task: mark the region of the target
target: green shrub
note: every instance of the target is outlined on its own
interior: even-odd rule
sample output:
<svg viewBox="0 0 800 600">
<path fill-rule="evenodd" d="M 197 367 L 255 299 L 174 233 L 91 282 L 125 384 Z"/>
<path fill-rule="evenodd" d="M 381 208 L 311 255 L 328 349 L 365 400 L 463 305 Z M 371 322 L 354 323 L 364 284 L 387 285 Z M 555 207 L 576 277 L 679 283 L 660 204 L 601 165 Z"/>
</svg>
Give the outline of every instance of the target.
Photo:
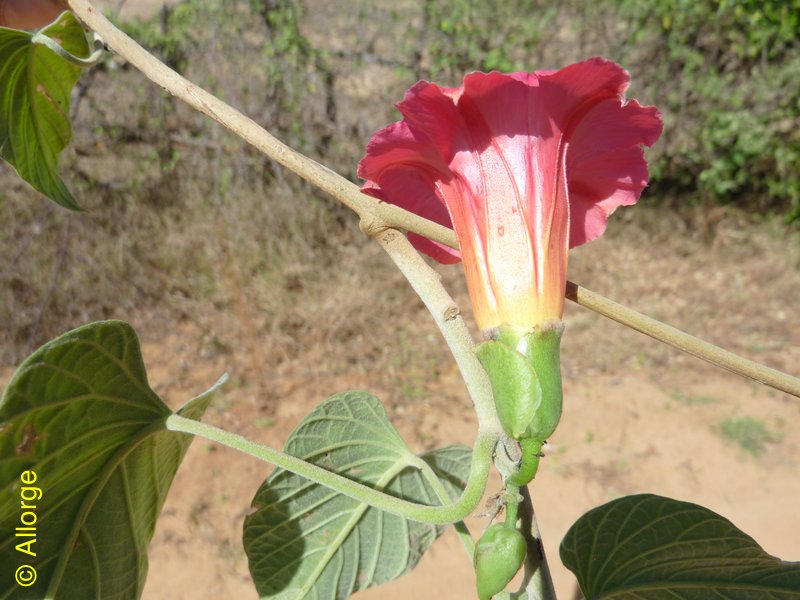
<svg viewBox="0 0 800 600">
<path fill-rule="evenodd" d="M 800 0 L 601 0 L 597 2 L 541 0 L 513 0 L 501 3 L 487 3 L 476 0 L 430 0 L 426 4 L 423 32 L 431 78 L 443 77 L 455 84 L 464 72 L 477 69 L 526 70 L 547 66 L 555 68 L 596 53 L 619 62 L 634 73 L 635 97 L 658 106 L 664 115 L 667 130 L 651 156 L 651 180 L 655 191 L 662 197 L 688 196 L 720 204 L 732 203 L 756 213 L 781 212 L 790 220 L 800 219 L 800 22 Z"/>
<path fill-rule="evenodd" d="M 637 69 L 645 78 L 646 93 L 664 112 L 668 125 L 683 132 L 667 136 L 665 144 L 653 167 L 656 181 L 667 190 L 698 193 L 699 197 L 719 203 L 737 203 L 756 212 L 779 210 L 792 220 L 800 218 L 800 135 L 797 125 L 800 113 L 800 0 L 606 0 L 606 4 L 619 10 L 620 18 L 634 25 L 622 48 L 630 48 L 631 60 L 621 57 L 625 64 L 650 66 Z"/>
</svg>

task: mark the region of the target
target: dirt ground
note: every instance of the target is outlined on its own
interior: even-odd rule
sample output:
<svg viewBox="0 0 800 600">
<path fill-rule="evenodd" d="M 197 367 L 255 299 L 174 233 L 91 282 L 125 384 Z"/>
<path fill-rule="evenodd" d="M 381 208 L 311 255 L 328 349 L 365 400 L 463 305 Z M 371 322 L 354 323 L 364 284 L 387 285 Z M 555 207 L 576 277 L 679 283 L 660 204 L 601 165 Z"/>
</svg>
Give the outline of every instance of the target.
<svg viewBox="0 0 800 600">
<path fill-rule="evenodd" d="M 558 544 L 572 522 L 589 509 L 624 494 L 649 492 L 700 503 L 730 519 L 771 553 L 786 560 L 800 561 L 800 430 L 794 426 L 800 416 L 800 400 L 720 370 L 609 323 L 580 307 L 569 305 L 565 316 L 568 327 L 564 343 L 565 414 L 531 490 L 559 595 L 571 600 L 576 584 L 558 559 Z M 212 384 L 223 371 L 230 370 L 232 379 L 206 419 L 274 446 L 281 446 L 289 432 L 315 405 L 334 392 L 349 389 L 368 390 L 389 401 L 388 412 L 401 434 L 417 450 L 455 443 L 471 444 L 476 427 L 469 402 L 455 369 L 445 364 L 429 380 L 414 379 L 415 393 L 400 396 L 383 374 L 356 369 L 332 371 L 319 368 L 319 354 L 312 346 L 291 365 L 261 367 L 231 352 L 209 350 L 209 333 L 187 320 L 171 335 L 145 334 L 144 354 L 154 388 L 174 407 Z M 256 598 L 241 545 L 241 526 L 252 496 L 271 467 L 202 441 L 195 441 L 177 476 L 159 524 L 150 552 L 150 573 L 144 597 L 148 599 Z M 639 248 L 641 229 L 619 227 L 591 250 L 574 253 L 575 279 L 591 288 L 604 279 L 592 273 L 590 256 L 605 262 L 628 255 L 607 268 L 636 294 L 636 284 L 626 279 L 629 267 L 649 282 L 650 294 L 639 294 L 638 305 L 672 316 L 698 313 L 697 320 L 687 319 L 690 328 L 747 354 L 738 344 L 753 332 L 719 331 L 715 319 L 737 318 L 736 302 L 728 299 L 728 311 L 700 263 L 706 262 L 728 287 L 734 279 L 752 290 L 742 306 L 753 306 L 761 280 L 762 304 L 783 303 L 773 314 L 751 313 L 763 331 L 770 322 L 786 334 L 785 344 L 750 355 L 791 371 L 798 351 L 795 315 L 791 312 L 797 289 L 796 259 L 774 247 L 771 264 L 784 270 L 788 296 L 776 298 L 766 292 L 764 257 L 751 246 L 744 259 L 727 245 L 724 226 L 717 233 L 724 240 L 716 245 L 685 241 L 687 256 L 658 256 L 659 247 Z M 451 530 L 433 546 L 414 572 L 387 586 L 358 594 L 362 598 L 471 598 L 474 582 L 470 562 Z M 762 423 L 769 433 L 761 453 L 753 454 L 722 431 L 721 422 L 731 418 L 750 418 Z M 658 285 L 688 293 L 694 280 L 696 293 L 706 294 L 708 307 L 674 310 L 682 300 L 673 292 L 659 296 Z M 222 316 L 231 335 L 246 347 L 247 330 Z M 654 264 L 659 259 L 667 268 L 662 282 L 655 279 Z M 474 516 L 467 523 L 478 534 L 487 520 Z M 497 492 L 500 484 L 494 479 L 486 494 Z M 434 334 L 423 343 L 437 343 Z"/>
<path fill-rule="evenodd" d="M 800 414 L 797 400 L 695 363 L 681 374 L 681 381 L 665 389 L 647 372 L 622 372 L 580 380 L 568 378 L 565 383 L 566 411 L 532 491 L 559 595 L 569 599 L 575 583 L 558 559 L 557 546 L 570 524 L 586 510 L 623 494 L 651 492 L 702 504 L 722 514 L 752 536 L 769 552 L 788 560 L 800 560 L 800 472 L 800 434 L 794 424 Z M 196 440 L 178 474 L 163 513 L 150 552 L 150 571 L 144 599 L 255 598 L 240 540 L 242 523 L 251 497 L 270 468 L 230 451 Z M 346 376 L 280 383 L 287 391 L 281 403 L 268 418 L 243 388 L 227 391 L 212 410 L 211 419 L 270 445 L 280 446 L 287 434 L 312 407 L 332 391 L 351 388 L 376 390 L 367 376 Z M 471 443 L 476 424 L 456 372 L 451 372 L 429 385 L 430 397 L 391 415 L 396 426 L 410 443 L 420 449 L 452 443 Z M 357 595 L 363 598 L 471 598 L 474 582 L 469 562 L 452 530 L 434 545 L 414 573 L 389 585 Z M 197 342 L 192 342 L 190 326 L 179 334 L 143 347 L 155 387 L 171 399 L 186 398 L 213 382 L 223 368 L 221 360 L 197 360 Z M 784 435 L 779 443 L 769 444 L 763 455 L 756 459 L 719 434 L 715 427 L 723 415 L 762 415 Z M 476 533 L 485 525 L 485 519 L 473 518 L 468 523 Z M 183 371 L 192 376 L 192 386 L 173 373 Z M 499 490 L 496 479 L 488 491 Z"/>
</svg>

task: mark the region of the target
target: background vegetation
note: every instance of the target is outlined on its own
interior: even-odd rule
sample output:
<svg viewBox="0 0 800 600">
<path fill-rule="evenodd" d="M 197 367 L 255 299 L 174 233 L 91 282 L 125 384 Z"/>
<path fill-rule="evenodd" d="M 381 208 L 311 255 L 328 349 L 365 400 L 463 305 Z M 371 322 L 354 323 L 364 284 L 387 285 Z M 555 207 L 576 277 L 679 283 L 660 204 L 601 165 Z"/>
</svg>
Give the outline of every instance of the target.
<svg viewBox="0 0 800 600">
<path fill-rule="evenodd" d="M 800 51 L 800 0 L 601 0 L 597 1 L 511 0 L 497 4 L 470 0 L 347 0 L 346 4 L 307 0 L 187 0 L 164 9 L 150 20 L 124 22 L 130 33 L 175 68 L 238 107 L 287 141 L 352 179 L 369 135 L 397 117 L 391 106 L 420 77 L 456 86 L 465 72 L 477 69 L 526 70 L 560 66 L 599 53 L 628 67 L 634 80 L 629 95 L 663 110 L 666 134 L 650 154 L 652 181 L 644 202 L 654 207 L 635 219 L 645 243 L 681 230 L 706 245 L 719 242 L 719 225 L 728 232 L 767 217 L 796 223 L 800 215 Z M 350 213 L 293 178 L 209 121 L 173 101 L 119 59 L 112 57 L 85 76 L 74 96 L 75 140 L 62 169 L 88 213 L 72 215 L 45 202 L 17 179 L 7 166 L 0 166 L 0 323 L 0 364 L 14 364 L 45 339 L 88 320 L 109 317 L 176 320 L 191 319 L 202 323 L 212 347 L 224 350 L 232 343 L 215 326 L 220 314 L 234 315 L 237 326 L 260 336 L 248 350 L 259 361 L 281 362 L 310 347 L 346 349 L 325 360 L 334 369 L 357 360 L 406 371 L 410 360 L 426 375 L 439 354 L 414 346 L 399 363 L 396 349 L 388 356 L 379 335 L 393 319 L 406 324 L 421 306 L 409 303 L 403 280 L 388 271 L 380 252 L 365 243 Z M 796 227 L 772 223 L 766 236 L 778 246 L 796 242 Z M 417 326 L 412 320 L 393 335 L 412 340 Z M 445 272 L 457 293 L 464 290 L 457 270 Z M 793 249 L 775 273 L 797 264 Z M 642 283 L 639 289 L 655 293 L 654 285 Z M 368 288 L 380 272 L 380 288 Z M 619 288 L 606 280 L 607 294 Z M 740 237 L 722 238 L 740 246 Z"/>
<path fill-rule="evenodd" d="M 651 157 L 652 191 L 663 201 L 688 196 L 695 201 L 735 205 L 756 214 L 779 213 L 794 221 L 800 216 L 800 86 L 800 0 L 615 0 L 556 2 L 541 0 L 519 0 L 492 5 L 471 0 L 428 1 L 422 35 L 431 35 L 429 67 L 424 76 L 439 77 L 442 71 L 453 78 L 471 69 L 526 70 L 542 65 L 557 65 L 595 53 L 614 58 L 632 72 L 635 96 L 659 107 L 665 118 L 665 133 Z"/>
</svg>

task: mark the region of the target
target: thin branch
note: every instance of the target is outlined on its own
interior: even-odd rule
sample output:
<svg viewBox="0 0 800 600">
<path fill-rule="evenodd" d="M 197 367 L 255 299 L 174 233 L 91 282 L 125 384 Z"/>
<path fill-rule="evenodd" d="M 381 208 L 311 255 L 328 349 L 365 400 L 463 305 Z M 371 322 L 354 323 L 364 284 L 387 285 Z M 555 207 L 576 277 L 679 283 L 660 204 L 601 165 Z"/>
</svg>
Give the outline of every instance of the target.
<svg viewBox="0 0 800 600">
<path fill-rule="evenodd" d="M 527 543 L 527 552 L 525 560 L 525 574 L 522 588 L 529 600 L 555 600 L 556 596 L 543 545 L 530 494 L 527 486 L 522 486 L 519 491 L 522 496 L 522 501 L 520 505 L 520 512 L 521 528 Z"/>
<path fill-rule="evenodd" d="M 744 358 L 654 319 L 635 311 L 571 282 L 567 283 L 566 297 L 606 317 L 651 337 L 718 366 L 800 398 L 800 380 L 789 375 Z"/>
<path fill-rule="evenodd" d="M 466 325 L 460 315 L 460 310 L 442 285 L 438 273 L 432 269 L 412 246 L 405 235 L 396 230 L 385 228 L 378 231 L 369 230 L 362 225 L 362 229 L 382 246 L 411 285 L 433 317 L 455 359 L 474 404 L 480 430 L 497 434 L 503 432 L 495 408 L 491 384 L 487 375 L 476 355 L 472 350 L 473 342 Z"/>
<path fill-rule="evenodd" d="M 97 9 L 87 0 L 69 0 L 69 5 L 79 19 L 102 37 L 106 45 L 128 61 L 152 81 L 200 112 L 207 115 L 286 168 L 345 204 L 363 218 L 369 214 L 388 224 L 405 229 L 419 231 L 422 235 L 456 245 L 454 232 L 448 228 L 421 218 L 396 206 L 380 202 L 361 193 L 357 186 L 324 166 L 294 150 L 276 138 L 254 121 L 237 110 L 180 75 L 149 53 L 132 39 L 117 28 Z"/>
<path fill-rule="evenodd" d="M 108 46 L 130 62 L 151 80 L 199 111 L 209 116 L 297 175 L 336 198 L 356 212 L 368 229 L 395 228 L 411 231 L 454 248 L 459 247 L 453 230 L 361 193 L 356 185 L 322 165 L 290 148 L 248 117 L 179 75 L 150 54 L 106 19 L 88 0 L 69 0 L 70 7 L 86 25 L 102 36 Z M 704 360 L 793 395 L 800 397 L 800 380 L 794 377 L 737 356 L 607 299 L 568 281 L 566 297 L 580 305 Z"/>
</svg>

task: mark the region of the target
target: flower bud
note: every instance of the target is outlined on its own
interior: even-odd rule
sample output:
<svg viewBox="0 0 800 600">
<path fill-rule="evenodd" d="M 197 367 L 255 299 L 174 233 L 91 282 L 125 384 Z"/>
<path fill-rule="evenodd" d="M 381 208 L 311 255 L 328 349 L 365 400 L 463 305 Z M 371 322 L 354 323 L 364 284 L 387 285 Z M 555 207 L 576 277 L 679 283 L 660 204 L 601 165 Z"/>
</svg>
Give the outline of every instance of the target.
<svg viewBox="0 0 800 600">
<path fill-rule="evenodd" d="M 488 600 L 493 596 L 505 589 L 522 565 L 526 552 L 526 543 L 523 535 L 517 530 L 500 523 L 496 523 L 488 528 L 476 544 L 474 556 L 474 564 L 476 573 L 477 589 L 479 600 Z"/>
</svg>

